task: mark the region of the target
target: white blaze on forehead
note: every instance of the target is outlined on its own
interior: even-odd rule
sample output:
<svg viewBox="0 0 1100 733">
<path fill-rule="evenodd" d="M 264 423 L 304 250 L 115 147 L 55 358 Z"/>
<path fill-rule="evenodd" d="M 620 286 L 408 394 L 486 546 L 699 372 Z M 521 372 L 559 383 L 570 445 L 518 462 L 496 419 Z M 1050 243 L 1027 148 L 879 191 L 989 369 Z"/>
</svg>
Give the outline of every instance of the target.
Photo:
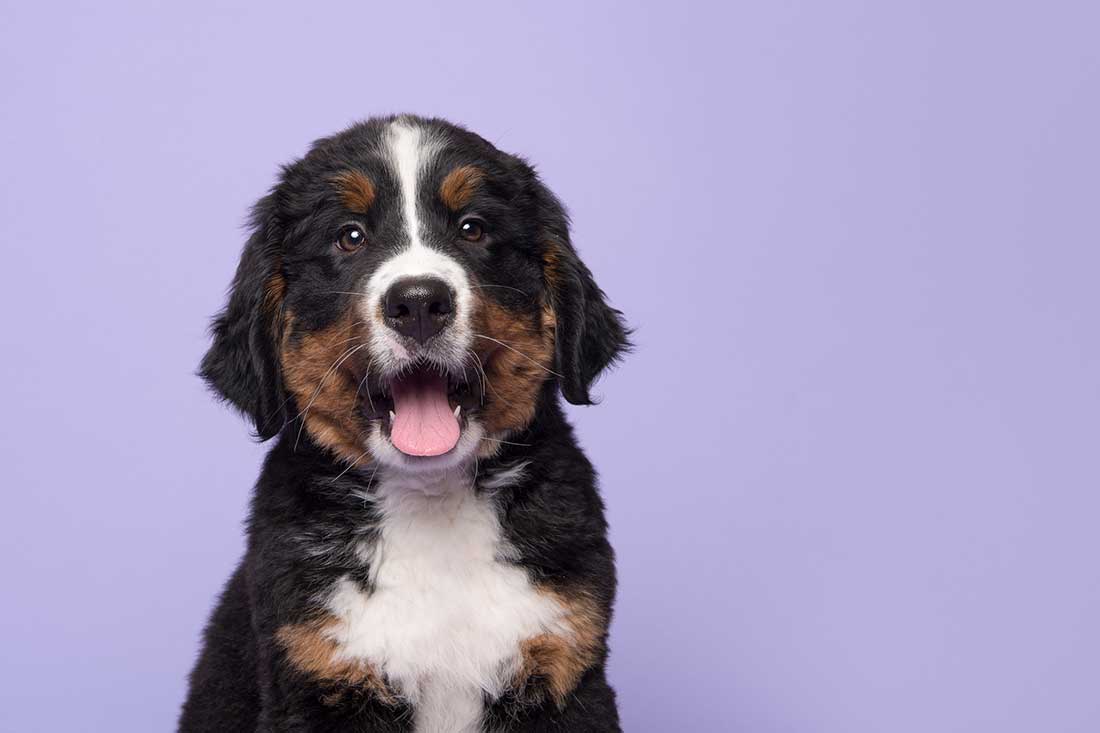
<svg viewBox="0 0 1100 733">
<path fill-rule="evenodd" d="M 401 342 L 382 321 L 379 312 L 383 296 L 392 284 L 401 279 L 419 277 L 437 277 L 449 284 L 455 295 L 455 319 L 433 349 L 435 359 L 456 364 L 462 362 L 472 339 L 469 326 L 472 297 L 468 276 L 460 263 L 440 251 L 425 244 L 419 202 L 422 179 L 442 145 L 429 131 L 407 121 L 399 120 L 390 124 L 385 141 L 385 150 L 400 193 L 402 218 L 407 240 L 405 247 L 383 263 L 370 278 L 365 288 L 366 296 L 362 302 L 363 316 L 373 321 L 372 352 L 383 367 L 396 364 L 409 356 Z"/>
<path fill-rule="evenodd" d="M 424 232 L 419 211 L 419 203 L 421 179 L 441 146 L 427 131 L 399 121 L 392 124 L 388 132 L 386 144 L 391 165 L 399 186 L 404 227 L 408 242 L 406 248 L 384 263 L 371 279 L 371 284 L 379 285 L 382 290 L 398 278 L 435 275 L 447 281 L 457 292 L 468 283 L 465 272 L 457 261 L 426 245 L 423 240 Z"/>
<path fill-rule="evenodd" d="M 419 222 L 417 214 L 418 187 L 421 171 L 428 166 L 439 146 L 425 133 L 418 128 L 397 121 L 389 127 L 387 143 L 391 159 L 401 191 L 405 227 L 409 237 L 411 249 L 423 245 L 420 239 Z"/>
</svg>

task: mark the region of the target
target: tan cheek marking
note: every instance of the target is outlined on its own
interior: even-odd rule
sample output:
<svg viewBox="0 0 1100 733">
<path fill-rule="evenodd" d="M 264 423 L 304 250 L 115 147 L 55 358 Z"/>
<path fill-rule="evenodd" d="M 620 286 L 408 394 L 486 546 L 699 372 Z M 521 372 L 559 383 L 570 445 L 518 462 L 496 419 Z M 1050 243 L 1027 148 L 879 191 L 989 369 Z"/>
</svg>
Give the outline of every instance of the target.
<svg viewBox="0 0 1100 733">
<path fill-rule="evenodd" d="M 266 310 L 273 313 L 278 311 L 282 304 L 285 296 L 286 286 L 286 282 L 285 278 L 280 271 L 277 271 L 265 282 L 263 306 Z"/>
<path fill-rule="evenodd" d="M 472 198 L 484 176 L 483 171 L 473 166 L 462 166 L 451 171 L 444 179 L 440 188 L 440 196 L 445 205 L 454 212 L 467 205 Z"/>
<path fill-rule="evenodd" d="M 339 621 L 323 618 L 305 623 L 281 626 L 276 633 L 276 639 L 286 651 L 288 661 L 298 670 L 319 680 L 353 686 L 372 693 L 384 703 L 393 704 L 397 701 L 394 692 L 388 688 L 382 677 L 373 666 L 364 661 L 339 659 L 337 644 L 329 635 Z M 330 702 L 334 703 L 340 700 L 338 696 L 330 696 Z"/>
<path fill-rule="evenodd" d="M 367 427 L 360 415 L 360 405 L 357 393 L 358 379 L 352 366 L 364 360 L 355 358 L 366 349 L 347 355 L 348 350 L 368 342 L 368 326 L 358 322 L 349 314 L 325 330 L 304 332 L 298 340 L 291 339 L 293 328 L 289 325 L 284 332 L 281 354 L 284 377 L 288 389 L 294 397 L 309 434 L 320 444 L 328 448 L 346 461 L 367 462 L 362 445 Z M 341 366 L 332 369 L 338 361 Z"/>
<path fill-rule="evenodd" d="M 521 643 L 521 666 L 514 682 L 516 688 L 523 694 L 538 696 L 539 692 L 536 682 L 541 680 L 552 698 L 560 706 L 576 687 L 585 671 L 595 665 L 608 620 L 593 600 L 583 594 L 567 597 L 558 592 L 542 589 L 566 609 L 566 621 L 572 632 L 571 640 L 554 634 L 542 634 L 528 639 Z"/>
<path fill-rule="evenodd" d="M 360 171 L 346 171 L 336 175 L 333 179 L 340 191 L 343 203 L 350 211 L 366 214 L 375 200 L 375 189 L 370 179 Z"/>
<path fill-rule="evenodd" d="M 491 341 L 479 339 L 481 347 L 489 346 L 484 366 L 486 381 L 486 408 L 483 414 L 486 429 L 491 433 L 522 430 L 534 417 L 539 392 L 543 384 L 552 374 L 555 320 L 552 310 L 546 305 L 535 317 L 521 317 L 482 296 L 476 297 L 475 330 L 509 346 L 500 346 Z"/>
<path fill-rule="evenodd" d="M 560 285 L 562 275 L 561 270 L 559 245 L 552 241 L 545 243 L 545 249 L 542 255 L 544 276 L 551 292 L 556 291 Z"/>
</svg>

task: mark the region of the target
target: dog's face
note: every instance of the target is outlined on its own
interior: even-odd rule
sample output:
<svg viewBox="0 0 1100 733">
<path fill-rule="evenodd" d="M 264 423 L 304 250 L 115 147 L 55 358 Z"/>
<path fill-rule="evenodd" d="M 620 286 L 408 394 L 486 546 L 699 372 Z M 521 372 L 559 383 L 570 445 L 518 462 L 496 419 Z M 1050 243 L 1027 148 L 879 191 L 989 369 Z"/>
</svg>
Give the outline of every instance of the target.
<svg viewBox="0 0 1100 733">
<path fill-rule="evenodd" d="M 587 404 L 589 384 L 627 345 L 620 314 L 609 306 L 569 241 L 567 215 L 525 161 L 501 152 L 479 137 L 442 121 L 404 117 L 368 122 L 317 143 L 305 158 L 285 168 L 279 185 L 253 209 L 254 232 L 243 253 L 227 308 L 215 320 L 213 345 L 203 361 L 202 374 L 224 397 L 253 418 L 259 435 L 267 439 L 285 428 L 302 431 L 349 463 L 376 462 L 409 470 L 436 470 L 493 453 L 507 437 L 526 428 L 555 382 L 569 402 Z"/>
</svg>

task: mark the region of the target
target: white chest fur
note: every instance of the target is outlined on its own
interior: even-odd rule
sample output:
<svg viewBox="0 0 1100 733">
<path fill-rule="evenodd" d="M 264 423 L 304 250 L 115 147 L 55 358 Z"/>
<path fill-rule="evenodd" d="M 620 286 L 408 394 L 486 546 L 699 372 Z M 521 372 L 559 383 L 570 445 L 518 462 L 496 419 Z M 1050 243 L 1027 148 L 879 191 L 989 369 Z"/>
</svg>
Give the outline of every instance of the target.
<svg viewBox="0 0 1100 733">
<path fill-rule="evenodd" d="M 545 632 L 569 636 L 562 607 L 552 597 L 538 591 L 524 570 L 508 561 L 509 553 L 491 499 L 474 493 L 467 477 L 455 477 L 451 486 L 435 487 L 437 494 L 383 481 L 376 498 L 382 519 L 377 538 L 359 549 L 369 565 L 374 588 L 370 591 L 345 578 L 338 583 L 328 607 L 339 622 L 331 632 L 341 658 L 367 661 L 385 675 L 391 686 L 414 705 L 417 733 L 479 730 L 484 697 L 496 698 L 519 670 L 521 641 Z"/>
</svg>

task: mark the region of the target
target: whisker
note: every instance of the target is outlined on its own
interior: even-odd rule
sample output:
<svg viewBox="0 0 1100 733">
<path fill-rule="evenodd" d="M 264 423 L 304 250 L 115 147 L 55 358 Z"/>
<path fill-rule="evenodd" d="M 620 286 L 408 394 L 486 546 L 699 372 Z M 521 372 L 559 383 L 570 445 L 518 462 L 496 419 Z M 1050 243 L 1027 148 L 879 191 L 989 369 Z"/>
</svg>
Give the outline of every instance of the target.
<svg viewBox="0 0 1100 733">
<path fill-rule="evenodd" d="M 325 373 L 322 377 L 308 404 L 295 419 L 303 418 L 295 440 L 294 451 L 297 448 L 305 423 L 304 417 L 319 395 L 324 385 L 330 374 L 334 373 L 344 361 L 357 351 L 368 346 L 367 341 L 344 352 Z"/>
<path fill-rule="evenodd" d="M 346 344 L 362 337 L 360 335 L 356 335 L 343 340 L 337 343 L 336 345 L 341 345 Z"/>
<path fill-rule="evenodd" d="M 336 334 L 341 334 L 350 330 L 365 323 L 366 323 L 366 319 L 360 319 L 356 321 L 348 324 L 336 331 Z"/>
<path fill-rule="evenodd" d="M 358 456 L 342 471 L 335 477 L 329 481 L 330 484 L 334 483 L 347 473 L 353 468 L 357 466 L 359 461 L 367 455 L 370 451 L 369 449 Z"/>
<path fill-rule="evenodd" d="M 378 462 L 375 462 L 373 470 L 369 478 L 366 488 L 362 491 L 356 490 L 352 493 L 356 496 L 361 497 L 366 505 L 370 502 L 369 492 L 379 468 Z"/>
<path fill-rule="evenodd" d="M 497 288 L 511 290 L 527 296 L 530 295 L 525 291 L 511 286 L 495 284 L 473 284 L 468 287 L 475 288 Z"/>
<path fill-rule="evenodd" d="M 351 329 L 366 323 L 366 321 L 362 319 L 340 329 L 336 332 L 339 334 L 346 332 Z M 362 334 L 357 334 L 350 337 L 334 343 L 333 345 L 341 345 L 363 338 Z"/>
<path fill-rule="evenodd" d="M 476 361 L 477 370 L 475 372 L 478 376 L 481 389 L 481 404 L 484 405 L 486 387 L 489 387 L 496 394 L 496 390 L 490 384 L 482 362 L 479 356 L 471 349 L 465 349 Z"/>
<path fill-rule="evenodd" d="M 374 357 L 373 356 L 368 359 L 363 378 L 358 385 L 356 392 L 356 397 L 357 399 L 363 386 L 367 381 L 371 367 L 374 361 Z M 373 403 L 372 397 L 368 388 L 367 396 L 371 411 L 374 412 L 375 410 Z"/>
<path fill-rule="evenodd" d="M 339 330 L 337 333 L 345 332 L 350 329 L 365 323 L 365 321 L 361 319 Z M 282 402 L 279 406 L 280 410 L 288 405 L 295 396 L 291 393 Z M 301 413 L 293 419 L 287 419 L 284 417 L 283 427 L 291 423 L 295 419 L 301 416 Z M 354 340 L 357 336 L 352 337 L 337 343 L 338 346 Z"/>
<path fill-rule="evenodd" d="M 473 336 L 489 340 L 500 345 L 521 356 L 548 373 L 554 376 L 564 379 L 564 376 L 546 367 L 531 357 L 508 344 L 499 340 L 482 334 L 474 333 Z"/>
<path fill-rule="evenodd" d="M 507 400 L 497 391 L 488 378 L 485 374 L 485 383 L 488 387 L 493 393 L 497 399 L 501 400 L 502 402 L 510 407 L 513 406 L 511 402 Z M 483 393 L 482 401 L 482 405 L 484 405 L 484 395 Z"/>
<path fill-rule="evenodd" d="M 533 445 L 531 444 L 522 443 L 486 437 L 482 437 L 480 440 L 496 443 L 524 447 L 530 447 Z"/>
<path fill-rule="evenodd" d="M 363 292 L 347 291 L 321 291 L 322 294 L 342 294 L 359 296 L 366 297 L 367 293 Z"/>
<path fill-rule="evenodd" d="M 324 384 L 330 373 L 339 366 L 343 359 L 368 344 L 364 343 L 352 347 L 341 353 L 329 368 L 323 375 L 318 385 L 311 396 L 309 404 L 297 415 L 295 419 L 302 417 L 313 403 Z"/>
</svg>

